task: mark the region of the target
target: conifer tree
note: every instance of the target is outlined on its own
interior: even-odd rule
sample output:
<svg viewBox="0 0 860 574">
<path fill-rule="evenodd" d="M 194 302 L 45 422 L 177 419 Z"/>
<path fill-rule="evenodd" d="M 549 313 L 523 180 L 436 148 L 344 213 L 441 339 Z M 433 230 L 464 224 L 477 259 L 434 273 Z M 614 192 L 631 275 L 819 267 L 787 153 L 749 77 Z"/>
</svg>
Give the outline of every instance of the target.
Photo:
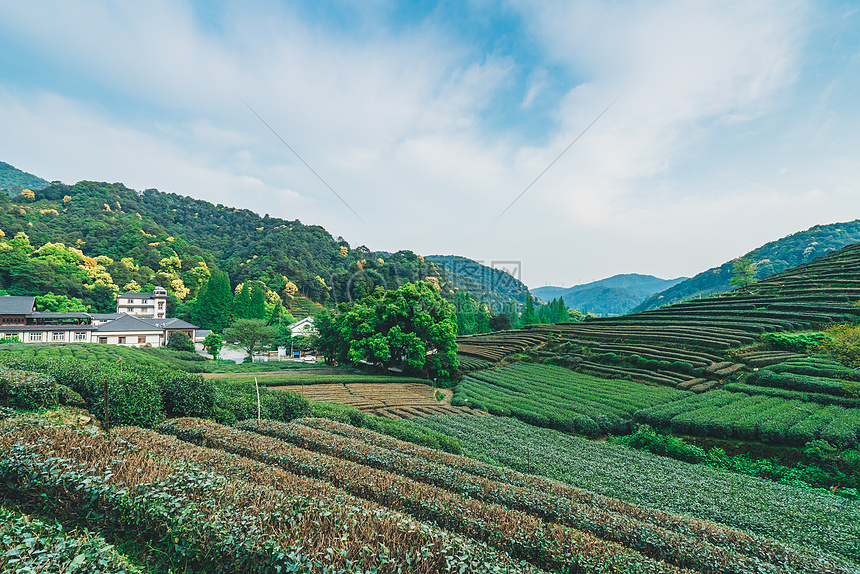
<svg viewBox="0 0 860 574">
<path fill-rule="evenodd" d="M 233 316 L 237 319 L 247 319 L 251 318 L 251 303 L 250 290 L 247 281 L 244 281 L 241 290 L 237 293 L 233 301 Z"/>
<path fill-rule="evenodd" d="M 523 326 L 527 325 L 536 324 L 540 322 L 535 310 L 534 306 L 533 299 L 530 293 L 527 293 L 526 296 L 525 308 L 522 314 L 522 318 L 521 322 Z"/>
<path fill-rule="evenodd" d="M 265 295 L 259 283 L 255 283 L 251 291 L 250 297 L 249 318 L 258 319 L 266 319 L 265 304 Z"/>
<path fill-rule="evenodd" d="M 221 331 L 229 324 L 232 301 L 232 294 L 227 273 L 217 269 L 212 271 L 210 277 L 201 289 L 196 299 L 193 317 L 199 327 L 216 331 Z"/>
</svg>

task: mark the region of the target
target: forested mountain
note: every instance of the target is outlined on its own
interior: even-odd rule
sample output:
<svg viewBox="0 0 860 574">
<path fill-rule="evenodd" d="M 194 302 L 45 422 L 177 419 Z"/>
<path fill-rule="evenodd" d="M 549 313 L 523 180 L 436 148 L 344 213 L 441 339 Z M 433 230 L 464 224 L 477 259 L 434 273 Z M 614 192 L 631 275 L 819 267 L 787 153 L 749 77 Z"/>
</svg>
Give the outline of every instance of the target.
<svg viewBox="0 0 860 574">
<path fill-rule="evenodd" d="M 83 181 L 73 185 L 55 182 L 23 194 L 0 193 L 0 291 L 18 295 L 48 293 L 77 298 L 97 312 L 113 309 L 116 292 L 127 290 L 148 290 L 160 284 L 175 297 L 174 306 L 192 301 L 214 268 L 227 272 L 232 289 L 247 280 L 259 281 L 289 307 L 292 300 L 305 313 L 307 299 L 329 306 L 364 297 L 378 287 L 393 289 L 407 283 L 426 279 L 439 285 L 443 296 L 452 301 L 457 292 L 467 292 L 480 302 L 480 285 L 469 277 L 488 276 L 487 302 L 522 301 L 526 286 L 500 271 L 491 270 L 463 258 L 448 258 L 449 270 L 410 251 L 374 252 L 363 246 L 353 248 L 342 237 L 334 237 L 322 227 L 269 216 L 152 189 L 138 192 L 121 184 Z M 9 165 L 7 172 L 24 174 Z"/>
<path fill-rule="evenodd" d="M 525 302 L 526 295 L 529 291 L 527 286 L 508 271 L 516 273 L 516 269 L 505 270 L 505 263 L 513 266 L 513 262 L 496 262 L 486 265 L 464 257 L 452 255 L 431 255 L 424 258 L 429 262 L 435 264 L 441 271 L 446 280 L 445 288 L 459 294 L 467 294 L 477 303 L 483 301 L 492 314 L 503 314 L 512 301 L 519 307 Z"/>
<path fill-rule="evenodd" d="M 633 274 L 620 274 L 601 280 L 568 288 L 548 286 L 532 289 L 531 293 L 542 300 L 547 301 L 561 297 L 569 309 L 601 315 L 617 315 L 625 313 L 640 303 L 649 296 L 674 286 L 687 278 L 681 278 L 666 280 L 649 275 Z"/>
<path fill-rule="evenodd" d="M 860 219 L 849 222 L 815 226 L 808 229 L 768 243 L 748 253 L 744 257 L 752 260 L 756 267 L 756 278 L 761 279 L 803 263 L 809 262 L 814 258 L 854 243 L 860 242 Z M 630 312 L 639 312 L 690 299 L 728 291 L 734 288 L 729 281 L 733 276 L 734 261 L 728 261 L 720 266 L 707 270 L 664 291 L 651 296 Z"/>
<path fill-rule="evenodd" d="M 302 294 L 317 302 L 332 304 L 366 295 L 379 285 L 388 288 L 429 277 L 444 282 L 436 267 L 412 252 L 375 253 L 362 246 L 353 249 L 343 238 L 335 238 L 322 227 L 268 216 L 151 189 L 139 193 L 122 185 L 84 181 L 73 185 L 54 183 L 34 193 L 33 197 L 0 195 L 0 229 L 8 240 L 23 231 L 33 248 L 49 243 L 60 243 L 80 250 L 84 256 L 110 258 L 113 271 L 123 276 L 114 283 L 121 288 L 124 282 L 134 280 L 141 288 L 165 282 L 167 278 L 159 275 L 166 259 L 176 258 L 175 270 L 183 281 L 195 279 L 186 275 L 204 262 L 208 268 L 220 268 L 228 273 L 232 286 L 249 279 L 262 281 L 273 291 L 287 295 Z M 56 284 L 53 279 L 42 280 L 36 277 L 7 272 L 0 287 L 12 293 L 41 291 Z M 138 270 L 136 277 L 127 276 L 116 263 L 125 258 Z M 173 289 L 168 280 L 165 288 Z M 51 276 L 48 269 L 42 276 Z"/>
<path fill-rule="evenodd" d="M 16 195 L 25 189 L 30 189 L 32 190 L 41 189 L 51 184 L 48 181 L 31 174 L 18 169 L 11 165 L 0 161 L 0 190 L 6 190 L 8 195 Z"/>
</svg>

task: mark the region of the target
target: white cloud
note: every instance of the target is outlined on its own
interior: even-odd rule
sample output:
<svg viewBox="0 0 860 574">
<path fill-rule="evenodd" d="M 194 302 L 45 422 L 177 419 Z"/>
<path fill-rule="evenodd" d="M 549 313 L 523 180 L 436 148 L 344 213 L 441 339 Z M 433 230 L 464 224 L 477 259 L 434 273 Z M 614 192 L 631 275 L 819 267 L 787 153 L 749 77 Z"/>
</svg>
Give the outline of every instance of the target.
<svg viewBox="0 0 860 574">
<path fill-rule="evenodd" d="M 565 270 L 589 269 L 588 279 L 619 272 L 689 274 L 746 250 L 740 246 L 792 225 L 811 225 L 834 212 L 835 198 L 850 199 L 859 165 L 846 161 L 819 185 L 811 185 L 818 173 L 778 156 L 760 168 L 730 164 L 725 151 L 746 131 L 763 131 L 758 122 L 785 104 L 784 95 L 798 81 L 807 32 L 803 2 L 511 2 L 540 56 L 525 69 L 516 54 L 484 53 L 435 18 L 406 30 L 389 29 L 376 18 L 386 7 L 367 8 L 350 34 L 299 17 L 290 6 L 221 3 L 222 20 L 204 28 L 188 3 L 115 4 L 104 2 L 3 5 L 0 34 L 73 78 L 76 88 L 15 86 L 0 78 L 0 122 L 13 137 L 0 142 L 0 159 L 49 178 L 116 180 L 140 189 L 152 187 L 325 226 L 333 235 L 376 249 L 462 254 L 481 259 L 522 259 L 526 280 L 541 285 L 546 277 L 572 282 Z M 521 112 L 553 119 L 545 142 L 536 144 L 490 111 L 500 95 L 512 95 Z M 370 224 L 364 226 L 237 100 L 234 89 Z M 494 226 L 489 223 L 624 89 L 624 96 Z M 728 166 L 704 176 L 686 172 L 710 163 Z M 761 224 L 764 211 L 783 219 Z M 816 197 L 802 195 L 813 187 L 823 191 Z M 553 93 L 570 82 L 560 99 Z"/>
</svg>

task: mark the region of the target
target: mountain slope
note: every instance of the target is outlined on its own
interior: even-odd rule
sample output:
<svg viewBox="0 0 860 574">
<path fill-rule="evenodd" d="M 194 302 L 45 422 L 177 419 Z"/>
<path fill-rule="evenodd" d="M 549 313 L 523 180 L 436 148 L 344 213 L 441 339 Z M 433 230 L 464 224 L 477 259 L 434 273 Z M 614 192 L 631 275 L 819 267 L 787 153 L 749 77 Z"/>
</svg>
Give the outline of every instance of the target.
<svg viewBox="0 0 860 574">
<path fill-rule="evenodd" d="M 640 303 L 647 297 L 673 286 L 687 278 L 680 278 L 667 280 L 648 275 L 634 274 L 620 274 L 612 277 L 589 283 L 566 288 L 549 286 L 532 289 L 531 293 L 545 302 L 562 296 L 568 308 L 604 315 L 616 315 L 625 313 Z"/>
<path fill-rule="evenodd" d="M 493 314 L 499 314 L 504 312 L 506 303 L 512 302 L 522 305 L 525 301 L 525 294 L 529 291 L 526 285 L 502 269 L 494 268 L 464 257 L 452 255 L 431 255 L 425 257 L 425 260 L 434 264 L 438 267 L 448 282 L 443 286 L 456 292 L 467 292 L 477 303 L 483 298 Z"/>
<path fill-rule="evenodd" d="M 18 169 L 11 165 L 0 161 L 0 190 L 7 190 L 9 195 L 17 195 L 21 190 L 26 189 L 36 190 L 44 188 L 50 185 L 50 182 L 31 174 Z"/>
<path fill-rule="evenodd" d="M 0 193 L 0 231 L 7 241 L 23 231 L 34 249 L 47 243 L 59 243 L 79 249 L 88 257 L 109 257 L 114 263 L 105 262 L 102 269 L 119 289 L 134 280 L 144 289 L 160 283 L 172 293 L 171 279 L 182 278 L 188 286 L 199 279 L 192 276 L 200 264 L 227 271 L 232 287 L 248 279 L 261 281 L 287 301 L 297 292 L 317 302 L 333 304 L 364 297 L 378 287 L 393 289 L 407 282 L 429 279 L 438 282 L 445 298 L 453 298 L 455 291 L 466 289 L 467 275 L 487 275 L 497 287 L 502 284 L 497 272 L 466 259 L 456 265 L 452 257 L 448 279 L 438 264 L 405 249 L 394 253 L 370 251 L 366 246 L 351 247 L 342 237 L 335 238 L 323 227 L 269 216 L 153 189 L 138 192 L 118 183 L 80 181 L 72 186 L 56 182 L 35 190 L 35 198 Z M 0 271 L 0 288 L 14 294 L 41 294 L 50 290 L 58 294 L 87 299 L 91 292 L 59 270 L 56 264 L 23 248 L 26 256 L 12 273 Z M 501 294 L 498 290 L 486 293 L 488 301 L 506 302 L 527 291 L 518 281 L 508 288 L 514 295 Z M 177 257 L 179 269 L 163 270 L 164 261 Z M 134 268 L 131 275 L 119 261 L 129 257 Z M 193 299 L 197 289 L 193 289 L 179 300 Z M 103 297 L 96 307 L 107 307 L 110 302 Z M 8 165 L 8 172 L 23 173 Z M 165 271 L 173 275 L 168 281 Z"/>
<path fill-rule="evenodd" d="M 752 258 L 758 265 L 758 279 L 762 279 L 851 244 L 860 242 L 860 219 L 849 222 L 820 225 L 811 228 L 768 243 L 748 253 L 744 257 Z M 733 261 L 728 261 L 720 266 L 707 270 L 664 291 L 653 295 L 630 311 L 634 313 L 694 298 L 725 292 L 734 288 L 729 282 L 733 275 Z"/>
</svg>

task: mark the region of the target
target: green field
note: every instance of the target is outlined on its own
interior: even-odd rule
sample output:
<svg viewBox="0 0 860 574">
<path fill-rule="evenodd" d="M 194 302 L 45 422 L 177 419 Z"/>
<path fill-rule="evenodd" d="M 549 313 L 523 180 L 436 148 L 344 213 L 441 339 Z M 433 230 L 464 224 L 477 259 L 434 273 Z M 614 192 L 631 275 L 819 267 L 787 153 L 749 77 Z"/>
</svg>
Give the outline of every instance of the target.
<svg viewBox="0 0 860 574">
<path fill-rule="evenodd" d="M 808 441 L 822 439 L 839 448 L 850 448 L 856 446 L 860 437 L 860 409 L 799 400 L 790 400 L 784 397 L 758 394 L 735 393 L 721 390 L 688 397 L 670 404 L 658 405 L 636 412 L 635 420 L 659 428 L 668 428 L 679 434 L 753 440 L 802 446 Z"/>
<path fill-rule="evenodd" d="M 452 404 L 487 410 L 492 414 L 515 417 L 533 425 L 588 435 L 629 432 L 634 412 L 643 408 L 682 399 L 691 393 L 668 388 L 617 379 L 604 379 L 578 373 L 564 368 L 546 365 L 518 362 L 505 367 L 468 375 L 457 386 Z"/>
<path fill-rule="evenodd" d="M 540 429 L 510 418 L 457 416 L 413 419 L 409 423 L 454 436 L 471 455 L 524 472 L 539 474 L 602 495 L 653 508 L 715 522 L 802 546 L 813 546 L 826 551 L 839 553 L 856 560 L 860 559 L 860 504 L 809 489 L 803 489 L 678 461 L 606 443 L 598 443 L 548 429 Z"/>
</svg>

